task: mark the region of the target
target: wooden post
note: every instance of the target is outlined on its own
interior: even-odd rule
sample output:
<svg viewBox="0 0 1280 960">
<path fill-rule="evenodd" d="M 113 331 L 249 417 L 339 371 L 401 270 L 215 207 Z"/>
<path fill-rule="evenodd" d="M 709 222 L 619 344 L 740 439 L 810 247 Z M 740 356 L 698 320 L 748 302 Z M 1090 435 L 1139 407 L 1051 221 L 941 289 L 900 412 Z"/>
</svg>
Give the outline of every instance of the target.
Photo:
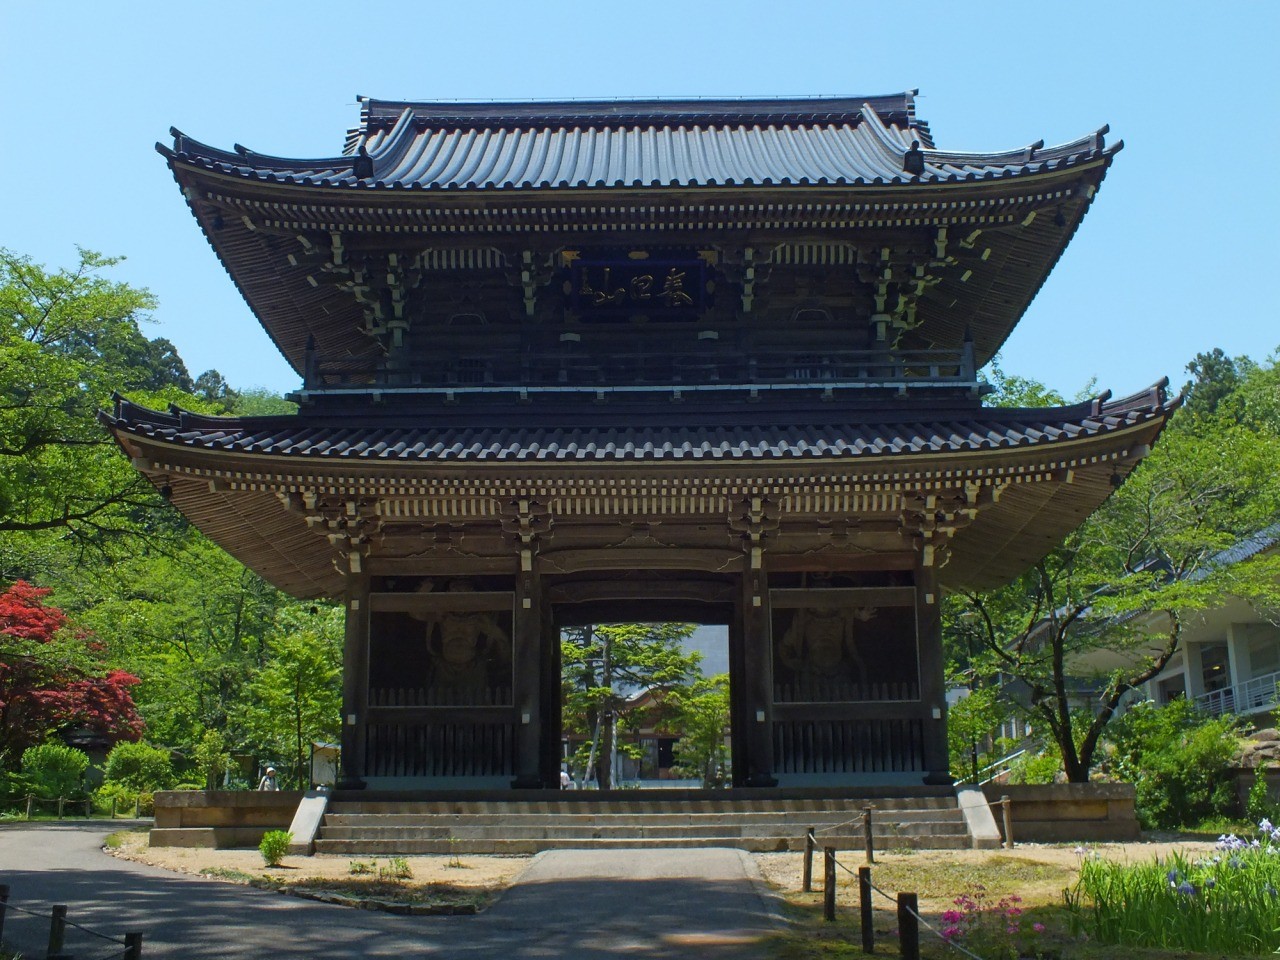
<svg viewBox="0 0 1280 960">
<path fill-rule="evenodd" d="M 370 578 L 366 572 L 348 574 L 344 596 L 345 618 L 342 688 L 341 769 L 337 787 L 341 789 L 360 789 L 365 786 L 366 760 L 366 737 L 370 636 L 370 612 L 369 608 Z"/>
<path fill-rule="evenodd" d="M 859 903 L 862 949 L 864 953 L 869 954 L 874 953 L 874 937 L 871 874 L 869 867 L 863 866 L 858 869 Z"/>
<path fill-rule="evenodd" d="M 88 820 L 92 815 L 92 811 L 91 807 L 92 801 L 90 797 L 86 797 L 85 802 L 85 816 Z"/>
<path fill-rule="evenodd" d="M 142 946 L 143 934 L 140 932 L 127 932 L 124 937 L 125 941 L 125 949 L 122 960 L 141 960 L 142 954 Z"/>
<path fill-rule="evenodd" d="M 140 796 L 135 796 L 134 811 L 134 819 L 140 819 Z"/>
<path fill-rule="evenodd" d="M 117 813 L 117 802 L 118 798 L 113 795 L 111 802 L 111 818 L 112 820 L 116 819 Z"/>
<path fill-rule="evenodd" d="M 773 773 L 773 702 L 772 653 L 770 599 L 766 571 L 762 569 L 748 569 L 742 575 L 740 600 L 743 655 L 743 719 L 747 726 L 744 731 L 733 730 L 735 739 L 741 735 L 746 750 L 747 762 L 745 785 L 752 787 L 772 787 L 778 785 Z"/>
<path fill-rule="evenodd" d="M 1014 843 L 1012 832 L 1011 799 L 1008 795 L 1002 795 L 1001 800 L 1003 826 L 1004 830 L 1004 845 L 1005 849 L 1013 849 Z"/>
<path fill-rule="evenodd" d="M 543 780 L 542 727 L 544 708 L 542 701 L 543 631 L 542 592 L 539 578 L 532 566 L 532 561 L 522 556 L 522 564 L 528 562 L 531 568 L 524 570 L 516 577 L 512 645 L 514 683 L 513 698 L 517 714 L 515 736 L 515 775 L 512 788 L 533 789 L 552 786 Z"/>
<path fill-rule="evenodd" d="M 924 711 L 920 718 L 923 734 L 923 761 L 926 774 L 924 780 L 926 784 L 950 784 L 954 782 L 949 771 L 949 752 L 946 728 L 946 701 L 945 662 L 942 646 L 941 594 L 937 579 L 937 571 L 932 561 L 926 562 L 925 551 L 917 557 L 915 575 L 917 634 L 917 647 L 919 659 L 920 699 Z"/>
<path fill-rule="evenodd" d="M 874 854 L 872 815 L 873 807 L 868 804 L 863 809 L 863 825 L 865 856 L 865 862 L 870 865 L 875 863 Z"/>
<path fill-rule="evenodd" d="M 63 820 L 65 797 L 60 796 L 57 801 L 57 820 Z"/>
<path fill-rule="evenodd" d="M 29 794 L 27 798 L 26 811 L 26 820 L 30 821 L 32 819 L 34 800 L 34 796 Z"/>
<path fill-rule="evenodd" d="M 52 906 L 50 929 L 47 951 L 47 957 L 53 957 L 61 953 L 64 941 L 67 906 L 62 904 Z"/>
<path fill-rule="evenodd" d="M 810 828 L 806 834 L 802 873 L 802 892 L 812 892 L 812 874 L 813 854 L 816 844 L 814 828 Z"/>
<path fill-rule="evenodd" d="M 824 921 L 835 921 L 836 893 L 836 851 L 834 847 L 824 847 Z"/>
<path fill-rule="evenodd" d="M 5 917 L 10 889 L 9 884 L 0 884 L 0 944 L 3 944 L 3 934 Z"/>
<path fill-rule="evenodd" d="M 897 916 L 900 942 L 900 952 L 902 960 L 919 960 L 918 899 L 916 893 L 899 893 L 898 898 Z"/>
</svg>

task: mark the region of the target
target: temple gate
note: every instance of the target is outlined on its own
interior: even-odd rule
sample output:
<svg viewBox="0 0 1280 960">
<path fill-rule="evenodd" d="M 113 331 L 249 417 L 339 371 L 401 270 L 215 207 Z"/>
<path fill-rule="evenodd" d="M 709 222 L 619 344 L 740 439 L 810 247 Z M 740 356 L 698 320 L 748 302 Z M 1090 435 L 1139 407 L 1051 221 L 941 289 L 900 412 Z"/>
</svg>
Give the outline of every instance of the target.
<svg viewBox="0 0 1280 960">
<path fill-rule="evenodd" d="M 1147 452 L 1173 407 L 1161 383 L 1132 397 L 1037 410 L 984 408 L 978 371 L 1007 338 L 1085 214 L 1116 151 L 1101 131 L 1069 144 L 979 155 L 939 151 L 908 93 L 887 97 L 770 101 L 442 104 L 367 101 L 340 157 L 303 161 L 211 148 L 176 132 L 164 154 L 197 221 L 273 340 L 302 376 L 297 416 L 228 418 L 146 410 L 122 399 L 106 422 L 135 463 L 197 526 L 270 582 L 296 596 L 340 598 L 345 607 L 343 783 L 405 790 L 551 788 L 560 782 L 559 628 L 586 622 L 688 620 L 729 626 L 735 787 L 949 784 L 939 602 L 945 589 L 990 587 L 1018 575 L 1084 519 Z"/>
</svg>

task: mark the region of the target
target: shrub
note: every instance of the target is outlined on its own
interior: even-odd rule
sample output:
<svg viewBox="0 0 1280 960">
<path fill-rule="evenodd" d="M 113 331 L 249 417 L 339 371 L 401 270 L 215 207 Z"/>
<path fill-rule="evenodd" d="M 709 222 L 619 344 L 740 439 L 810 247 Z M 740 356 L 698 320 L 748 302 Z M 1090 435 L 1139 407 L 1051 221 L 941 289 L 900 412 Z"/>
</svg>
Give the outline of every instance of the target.
<svg viewBox="0 0 1280 960">
<path fill-rule="evenodd" d="M 406 858 L 400 857 L 391 857 L 386 864 L 378 867 L 378 879 L 395 880 L 404 880 L 412 878 L 412 872 Z"/>
<path fill-rule="evenodd" d="M 26 749 L 21 758 L 22 772 L 28 779 L 35 795 L 51 800 L 60 797 L 74 798 L 83 794 L 82 782 L 85 771 L 89 765 L 89 757 L 82 751 L 56 743 L 46 743 Z"/>
<path fill-rule="evenodd" d="M 138 791 L 152 791 L 168 788 L 172 784 L 174 777 L 169 751 L 140 742 L 119 742 L 106 757 L 104 772 L 106 782 L 118 783 Z"/>
<path fill-rule="evenodd" d="M 260 852 L 267 866 L 278 866 L 286 855 L 293 838 L 291 832 L 282 830 L 272 830 L 265 834 L 259 846 Z"/>
<path fill-rule="evenodd" d="M 136 807 L 139 816 L 147 817 L 154 815 L 154 793 L 147 790 L 137 790 L 121 783 L 108 781 L 92 793 L 94 804 L 105 813 L 111 811 L 113 802 L 116 813 L 123 816 L 132 816 Z"/>
<path fill-rule="evenodd" d="M 1142 825 L 1149 829 L 1170 829 L 1233 813 L 1236 800 L 1226 769 L 1236 749 L 1236 719 L 1232 717 L 1208 717 L 1186 699 L 1177 699 L 1162 707 L 1149 702 L 1138 704 L 1111 725 L 1110 736 L 1115 746 L 1114 771 L 1120 778 L 1135 783 L 1137 814 Z"/>
<path fill-rule="evenodd" d="M 1265 765 L 1259 764 L 1255 771 L 1254 781 L 1247 796 L 1246 803 L 1246 815 L 1251 821 L 1257 822 L 1267 818 L 1276 817 L 1278 812 L 1276 804 L 1272 801 L 1269 790 Z"/>
</svg>

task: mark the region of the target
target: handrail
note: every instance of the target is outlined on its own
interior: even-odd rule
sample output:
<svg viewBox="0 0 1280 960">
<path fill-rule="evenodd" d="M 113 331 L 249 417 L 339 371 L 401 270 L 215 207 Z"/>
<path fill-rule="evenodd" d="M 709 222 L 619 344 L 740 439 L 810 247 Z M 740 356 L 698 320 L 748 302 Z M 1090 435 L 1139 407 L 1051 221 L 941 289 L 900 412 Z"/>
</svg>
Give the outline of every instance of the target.
<svg viewBox="0 0 1280 960">
<path fill-rule="evenodd" d="M 1013 761 L 1030 751 L 1031 747 L 1023 747 L 979 769 L 976 777 L 964 777 L 956 781 L 957 786 L 972 783 L 978 786 L 991 782 L 1002 773 L 1007 771 L 1011 766 Z M 983 778 L 984 774 L 994 772 L 993 776 Z"/>
<path fill-rule="evenodd" d="M 1197 696 L 1193 702 L 1214 716 L 1226 713 L 1244 713 L 1271 708 L 1280 702 L 1280 671 L 1275 671 Z"/>
</svg>

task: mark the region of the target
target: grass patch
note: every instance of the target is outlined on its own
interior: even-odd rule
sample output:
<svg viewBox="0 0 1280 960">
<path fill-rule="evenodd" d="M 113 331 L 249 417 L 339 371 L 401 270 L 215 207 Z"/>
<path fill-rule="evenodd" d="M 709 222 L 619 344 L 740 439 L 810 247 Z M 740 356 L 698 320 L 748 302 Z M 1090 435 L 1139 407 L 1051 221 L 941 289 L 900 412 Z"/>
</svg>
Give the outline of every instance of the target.
<svg viewBox="0 0 1280 960">
<path fill-rule="evenodd" d="M 244 884 L 253 884 L 260 879 L 244 871 L 234 868 L 215 867 L 206 867 L 199 870 L 199 875 L 203 877 Z"/>
<path fill-rule="evenodd" d="M 496 896 L 497 890 L 471 887 L 460 887 L 436 881 L 415 883 L 385 875 L 357 875 L 342 877 L 291 877 L 275 873 L 255 875 L 236 868 L 206 867 L 199 871 L 199 876 L 352 906 L 362 906 L 368 904 L 437 908 L 445 912 L 474 913 L 486 908 Z"/>
<path fill-rule="evenodd" d="M 109 834 L 104 840 L 103 844 L 107 849 L 117 850 L 127 845 L 131 839 L 141 835 L 145 836 L 149 834 L 149 828 L 129 828 Z"/>
<path fill-rule="evenodd" d="M 896 855 L 872 867 L 872 884 L 892 897 L 901 891 L 917 892 L 925 920 L 940 932 L 948 926 L 943 912 L 960 910 L 955 899 L 979 890 L 989 908 L 1016 895 L 1018 934 L 1008 935 L 1004 911 L 992 910 L 990 919 L 964 929 L 956 942 L 987 960 L 1035 957 L 1044 960 L 1157 960 L 1238 960 L 1246 955 L 1235 942 L 1201 940 L 1199 952 L 1171 941 L 1125 938 L 1123 946 L 1104 942 L 1104 928 L 1136 925 L 1111 913 L 1094 914 L 1092 896 L 1083 896 L 1077 886 L 1080 871 L 1076 865 L 1047 863 L 1005 854 L 961 862 Z M 769 955 L 784 960 L 836 960 L 863 956 L 856 877 L 838 869 L 837 917 L 834 922 L 823 921 L 820 862 L 815 863 L 814 892 L 807 894 L 785 887 L 785 910 L 791 921 L 790 930 L 771 941 Z M 1169 869 L 1179 869 L 1179 880 L 1194 884 L 1198 893 L 1171 894 L 1176 902 L 1204 898 L 1212 867 L 1215 884 L 1211 891 L 1224 892 L 1230 883 L 1223 873 L 1248 874 L 1248 862 L 1236 869 L 1225 855 L 1219 864 L 1194 863 L 1176 858 L 1137 866 L 1156 878 L 1144 877 L 1139 887 L 1159 888 L 1152 896 L 1166 894 Z M 876 893 L 873 897 L 875 956 L 898 958 L 896 903 Z M 923 926 L 920 930 L 921 956 L 927 960 L 953 960 L 963 955 Z M 1089 859 L 1095 871 L 1091 892 L 1097 895 L 1102 886 L 1119 883 L 1114 873 L 1103 873 L 1102 863 L 1118 872 L 1136 869 Z M 1267 876 L 1254 884 L 1266 905 L 1280 905 L 1280 877 Z M 1153 919 L 1146 925 L 1153 931 L 1170 929 L 1176 918 Z M 856 872 L 862 857 L 852 855 L 840 863 Z M 1069 889 L 1076 899 L 1072 910 L 1063 896 Z M 1272 856 L 1273 869 L 1280 869 L 1280 856 Z M 1148 913 L 1152 906 L 1144 902 L 1138 912 Z M 1274 898 L 1266 884 L 1278 889 Z M 1240 890 L 1233 899 L 1246 900 Z"/>
</svg>

